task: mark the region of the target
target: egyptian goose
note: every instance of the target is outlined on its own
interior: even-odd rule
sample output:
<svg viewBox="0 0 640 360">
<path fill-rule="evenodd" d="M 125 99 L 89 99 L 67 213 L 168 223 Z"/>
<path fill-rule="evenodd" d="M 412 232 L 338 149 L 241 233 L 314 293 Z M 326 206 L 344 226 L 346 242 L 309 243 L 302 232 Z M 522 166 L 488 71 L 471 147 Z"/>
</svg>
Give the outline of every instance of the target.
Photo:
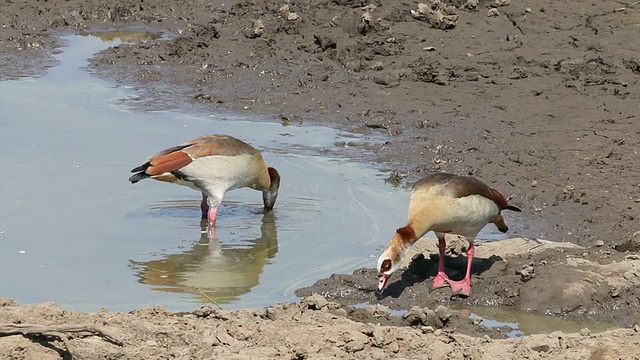
<svg viewBox="0 0 640 360">
<path fill-rule="evenodd" d="M 503 210 L 522 211 L 517 207 L 510 205 L 502 194 L 475 178 L 444 173 L 437 173 L 426 176 L 415 183 L 411 196 L 408 212 L 408 225 L 398 229 L 386 249 L 378 260 L 379 282 L 378 290 L 383 291 L 392 273 L 397 270 L 408 249 L 420 238 L 429 231 L 434 231 L 439 241 L 439 261 L 437 274 L 433 280 L 433 289 L 450 286 L 453 294 L 458 294 L 469 297 L 471 290 L 471 266 L 474 253 L 474 239 L 482 228 L 489 223 L 494 223 L 501 232 L 508 232 L 508 227 L 501 212 Z M 461 281 L 451 281 L 444 272 L 444 258 L 446 245 L 445 234 L 454 234 L 464 236 L 468 242 L 466 275 Z"/>
<path fill-rule="evenodd" d="M 202 218 L 208 218 L 209 224 L 213 226 L 216 220 L 217 210 L 226 192 L 230 190 L 247 187 L 263 192 L 263 201 L 265 210 L 271 210 L 276 202 L 281 177 L 275 168 L 266 166 L 261 154 L 258 150 L 244 142 L 231 136 L 217 134 L 202 136 L 180 145 L 165 149 L 150 157 L 146 162 L 132 170 L 135 174 L 128 179 L 133 184 L 143 179 L 150 178 L 161 181 L 187 186 L 202 193 L 202 200 L 201 204 Z"/>
</svg>

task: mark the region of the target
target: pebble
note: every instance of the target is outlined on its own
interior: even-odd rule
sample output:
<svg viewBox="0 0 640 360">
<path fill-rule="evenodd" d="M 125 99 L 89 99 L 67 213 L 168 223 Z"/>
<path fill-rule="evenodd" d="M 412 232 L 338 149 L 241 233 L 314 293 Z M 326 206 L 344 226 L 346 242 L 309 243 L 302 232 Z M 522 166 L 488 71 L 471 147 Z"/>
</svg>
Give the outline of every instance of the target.
<svg viewBox="0 0 640 360">
<path fill-rule="evenodd" d="M 345 309 L 341 308 L 337 309 L 334 312 L 336 315 L 346 317 L 347 315 L 347 311 Z"/>
<path fill-rule="evenodd" d="M 373 69 L 371 70 L 379 71 L 384 69 L 384 64 L 381 62 L 376 62 L 371 68 Z"/>
<path fill-rule="evenodd" d="M 158 345 L 159 344 L 155 341 L 153 340 L 149 340 L 145 342 L 145 345 L 149 347 L 157 347 Z"/>
<path fill-rule="evenodd" d="M 611 287 L 609 293 L 610 296 L 613 297 L 618 297 L 620 294 L 620 290 L 616 287 Z"/>
<path fill-rule="evenodd" d="M 387 349 L 393 353 L 395 353 L 399 352 L 400 349 L 398 344 L 395 341 L 387 346 Z"/>
<path fill-rule="evenodd" d="M 208 306 L 202 306 L 201 308 L 194 311 L 193 314 L 199 317 L 207 317 L 212 314 L 213 310 Z"/>
<path fill-rule="evenodd" d="M 640 325 L 636 325 L 638 324 L 634 325 L 633 330 L 636 332 L 640 332 Z"/>
<path fill-rule="evenodd" d="M 345 349 L 348 353 L 352 353 L 360 351 L 364 349 L 366 344 L 370 341 L 366 335 L 359 333 L 355 332 L 350 334 L 349 335 L 349 341 L 345 344 Z"/>
<path fill-rule="evenodd" d="M 526 265 L 524 265 L 522 269 L 516 272 L 517 275 L 518 273 L 521 277 L 521 281 L 526 282 L 532 279 L 535 275 L 535 268 L 530 264 Z"/>
<path fill-rule="evenodd" d="M 450 309 L 442 305 L 438 305 L 435 310 L 435 312 L 439 318 L 443 321 L 446 321 L 451 317 L 452 313 Z"/>
<path fill-rule="evenodd" d="M 372 334 L 373 340 L 374 345 L 381 347 L 386 344 L 385 343 L 385 334 L 383 330 L 379 328 L 376 328 L 373 332 Z"/>
<path fill-rule="evenodd" d="M 604 241 L 600 239 L 601 240 L 597 240 L 594 244 L 594 246 L 599 247 L 605 246 L 604 245 Z"/>
<path fill-rule="evenodd" d="M 477 72 L 470 72 L 466 74 L 466 80 L 469 81 L 478 81 L 479 79 L 479 73 Z"/>
<path fill-rule="evenodd" d="M 542 352 L 546 352 L 550 351 L 551 347 L 550 346 L 546 344 L 543 344 L 541 345 L 532 346 L 531 348 L 532 350 L 540 353 Z"/>
<path fill-rule="evenodd" d="M 434 328 L 431 326 L 423 326 L 421 329 L 423 333 L 432 333 L 434 332 Z"/>
<path fill-rule="evenodd" d="M 591 333 L 589 329 L 585 327 L 580 330 L 580 334 L 583 336 L 589 336 Z"/>
<path fill-rule="evenodd" d="M 416 324 L 425 323 L 421 320 L 427 316 L 424 313 L 423 309 L 417 306 L 413 306 L 411 309 L 402 316 L 403 319 L 408 321 L 411 324 L 418 325 Z"/>
<path fill-rule="evenodd" d="M 315 310 L 319 310 L 326 306 L 327 306 L 328 302 L 323 296 L 316 293 L 310 296 L 303 299 L 302 303 L 307 305 L 309 309 Z"/>
</svg>

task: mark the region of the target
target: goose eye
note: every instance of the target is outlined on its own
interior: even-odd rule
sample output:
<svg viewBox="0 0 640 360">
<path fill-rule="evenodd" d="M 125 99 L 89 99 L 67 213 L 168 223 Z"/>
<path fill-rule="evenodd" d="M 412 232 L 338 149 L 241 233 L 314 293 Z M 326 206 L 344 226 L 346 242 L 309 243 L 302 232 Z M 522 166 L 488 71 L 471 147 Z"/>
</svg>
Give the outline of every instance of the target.
<svg viewBox="0 0 640 360">
<path fill-rule="evenodd" d="M 390 270 L 391 268 L 392 263 L 390 259 L 385 259 L 382 263 L 380 270 L 381 272 L 385 272 Z"/>
</svg>

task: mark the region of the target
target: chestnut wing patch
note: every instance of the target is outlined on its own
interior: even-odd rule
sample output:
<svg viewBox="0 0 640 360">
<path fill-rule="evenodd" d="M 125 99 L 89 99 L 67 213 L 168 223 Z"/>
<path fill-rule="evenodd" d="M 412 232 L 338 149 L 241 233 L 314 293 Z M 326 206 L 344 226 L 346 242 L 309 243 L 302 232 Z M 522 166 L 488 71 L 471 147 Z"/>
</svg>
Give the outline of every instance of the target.
<svg viewBox="0 0 640 360">
<path fill-rule="evenodd" d="M 505 197 L 499 192 L 495 189 L 493 188 L 489 188 L 490 194 L 491 194 L 491 198 L 501 210 L 506 209 L 510 206 L 509 205 Z"/>
<path fill-rule="evenodd" d="M 145 172 L 149 175 L 153 176 L 175 171 L 189 164 L 193 161 L 191 157 L 184 152 L 180 151 L 175 151 L 159 157 L 153 159 L 149 162 L 149 166 Z"/>
</svg>

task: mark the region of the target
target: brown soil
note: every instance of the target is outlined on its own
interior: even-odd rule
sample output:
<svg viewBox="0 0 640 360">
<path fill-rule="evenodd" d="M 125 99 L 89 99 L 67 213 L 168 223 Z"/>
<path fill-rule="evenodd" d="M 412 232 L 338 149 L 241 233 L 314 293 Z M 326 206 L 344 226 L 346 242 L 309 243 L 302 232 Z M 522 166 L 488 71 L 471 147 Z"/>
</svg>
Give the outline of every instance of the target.
<svg viewBox="0 0 640 360">
<path fill-rule="evenodd" d="M 620 329 L 594 334 L 585 329 L 579 334 L 565 334 L 557 331 L 547 335 L 535 335 L 520 339 L 493 339 L 489 336 L 468 336 L 458 330 L 475 326 L 442 308 L 422 313 L 423 317 L 431 320 L 437 326 L 399 327 L 359 323 L 348 319 L 344 308 L 319 296 L 304 299 L 300 304 L 283 304 L 271 306 L 264 310 L 243 310 L 235 312 L 205 308 L 189 313 L 168 312 L 160 307 L 137 310 L 130 313 L 115 313 L 104 311 L 93 313 L 79 313 L 62 309 L 51 303 L 22 307 L 7 299 L 1 299 L 0 323 L 45 323 L 52 326 L 74 323 L 92 325 L 108 334 L 123 346 L 103 338 L 80 333 L 64 343 L 56 339 L 14 336 L 0 338 L 0 351 L 5 359 L 60 359 L 62 355 L 68 358 L 67 348 L 71 348 L 77 359 L 275 359 L 323 359 L 327 358 L 352 359 L 407 359 L 427 357 L 437 359 L 487 358 L 506 359 L 520 358 L 537 359 L 626 359 L 637 358 L 637 350 L 640 345 L 640 329 Z M 367 316 L 385 320 L 384 309 L 375 308 Z"/>
<path fill-rule="evenodd" d="M 637 228 L 640 174 L 638 113 L 640 101 L 639 4 L 610 1 L 539 1 L 529 4 L 505 1 L 428 1 L 431 6 L 419 7 L 417 2 L 333 0 L 289 1 L 249 1 L 223 5 L 215 1 L 75 0 L 63 1 L 5 0 L 0 13 L 0 80 L 42 74 L 55 63 L 50 54 L 59 46 L 57 34 L 102 29 L 145 29 L 166 34 L 164 39 L 110 48 L 93 58 L 91 67 L 97 76 L 136 88 L 139 96 L 129 104 L 144 109 L 175 108 L 210 112 L 226 110 L 261 115 L 274 121 L 322 124 L 370 136 L 368 145 L 324 150 L 368 162 L 389 173 L 389 180 L 407 186 L 426 172 L 441 171 L 475 175 L 501 190 L 524 213 L 507 215 L 513 232 L 527 237 L 576 244 L 561 248 L 536 240 L 517 240 L 478 247 L 486 250 L 474 264 L 474 293 L 469 299 L 452 302 L 445 291 L 430 293 L 428 284 L 433 273 L 433 241 L 424 241 L 413 251 L 420 251 L 382 295 L 375 295 L 375 270 L 363 268 L 350 275 L 335 275 L 298 292 L 305 296 L 317 291 L 336 303 L 324 303 L 316 297 L 298 304 L 278 305 L 266 311 L 247 310 L 236 313 L 200 310 L 195 314 L 176 314 L 149 308 L 125 314 L 107 312 L 80 314 L 47 304 L 22 308 L 6 300 L 0 310 L 0 323 L 89 324 L 103 326 L 124 340 L 124 348 L 96 338 L 74 338 L 69 341 L 80 358 L 255 358 L 292 357 L 413 358 L 426 355 L 435 358 L 477 358 L 494 355 L 498 358 L 637 358 L 640 335 L 632 330 L 615 330 L 595 335 L 548 334 L 508 340 L 490 340 L 505 334 L 474 325 L 463 314 L 436 305 L 480 305 L 610 321 L 622 327 L 637 325 L 640 233 Z M 44 346 L 13 336 L 0 338 L 0 352 L 12 358 L 59 358 L 64 344 L 32 338 Z M 406 310 L 419 305 L 403 318 L 396 318 L 383 307 L 355 308 L 343 304 L 368 302 Z M 451 241 L 449 271 L 453 277 L 462 268 L 454 258 L 465 249 Z"/>
</svg>

